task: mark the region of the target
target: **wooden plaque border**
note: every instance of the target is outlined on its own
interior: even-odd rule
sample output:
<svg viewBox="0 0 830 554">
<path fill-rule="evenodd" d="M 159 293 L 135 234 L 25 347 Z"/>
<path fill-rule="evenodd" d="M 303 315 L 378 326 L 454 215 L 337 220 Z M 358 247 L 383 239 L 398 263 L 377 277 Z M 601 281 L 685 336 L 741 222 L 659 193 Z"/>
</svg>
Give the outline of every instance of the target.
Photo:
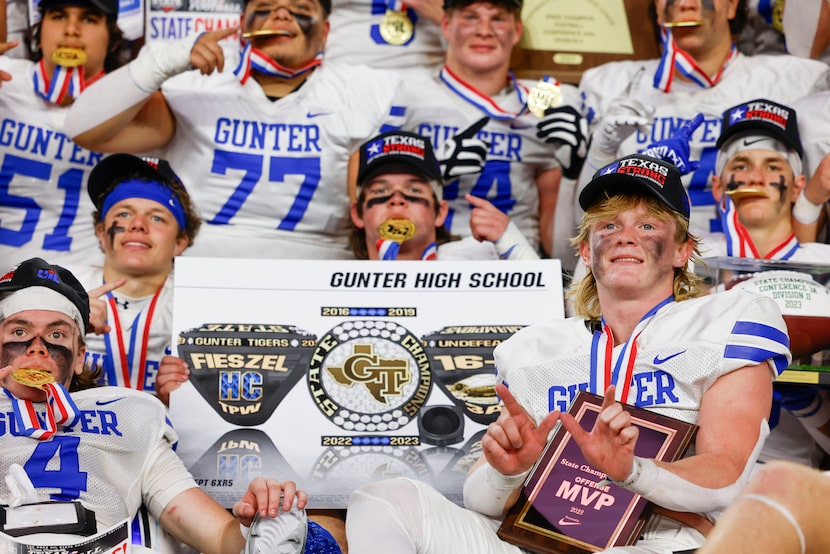
<svg viewBox="0 0 830 554">
<path fill-rule="evenodd" d="M 548 443 L 539 460 L 523 486 L 519 499 L 506 516 L 498 532 L 499 538 L 540 554 L 586 554 L 616 546 L 634 545 L 655 505 L 634 493 L 612 484 L 607 493 L 623 504 L 627 503 L 623 519 L 611 525 L 604 544 L 592 544 L 568 535 L 566 526 L 560 529 L 544 519 L 534 507 L 534 502 L 542 502 L 555 496 L 563 481 L 563 474 L 570 471 L 559 462 L 563 451 L 571 440 L 571 435 L 560 426 Z M 624 409 L 631 414 L 633 424 L 663 436 L 662 444 L 652 444 L 649 448 L 657 448 L 657 460 L 672 461 L 680 458 L 691 443 L 697 430 L 697 425 L 661 415 L 645 409 L 623 404 Z M 581 422 L 586 412 L 590 410 L 598 415 L 604 398 L 581 390 L 575 398 L 568 412 Z M 598 525 L 609 527 L 608 521 L 601 521 L 600 509 L 586 509 L 580 524 L 596 529 Z M 569 462 L 588 465 L 580 453 L 575 457 L 572 447 L 568 457 Z M 641 456 L 644 445 L 642 432 L 634 452 Z"/>
<path fill-rule="evenodd" d="M 519 78 L 540 79 L 548 74 L 562 82 L 577 84 L 585 70 L 610 61 L 648 59 L 658 58 L 660 54 L 660 47 L 654 24 L 649 14 L 649 6 L 653 0 L 624 0 L 629 29 L 633 47 L 633 54 L 607 54 L 595 52 L 576 52 L 526 49 L 518 46 L 513 49 L 510 65 Z M 574 64 L 557 63 L 554 57 L 563 55 L 578 57 L 582 62 Z M 576 2 L 585 0 L 570 0 Z M 525 22 L 525 27 L 530 23 Z"/>
</svg>

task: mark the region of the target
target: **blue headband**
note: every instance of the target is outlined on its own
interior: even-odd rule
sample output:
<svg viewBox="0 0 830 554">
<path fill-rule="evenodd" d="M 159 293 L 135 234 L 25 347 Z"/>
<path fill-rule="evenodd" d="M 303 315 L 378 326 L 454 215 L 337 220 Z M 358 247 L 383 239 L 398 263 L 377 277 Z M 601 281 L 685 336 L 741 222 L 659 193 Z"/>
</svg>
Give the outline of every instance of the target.
<svg viewBox="0 0 830 554">
<path fill-rule="evenodd" d="M 154 201 L 162 205 L 169 210 L 178 224 L 180 231 L 186 231 L 186 219 L 185 212 L 176 194 L 168 187 L 156 181 L 144 181 L 136 179 L 131 179 L 118 184 L 105 198 L 101 207 L 102 219 L 115 204 L 123 200 L 131 198 L 142 198 Z"/>
</svg>

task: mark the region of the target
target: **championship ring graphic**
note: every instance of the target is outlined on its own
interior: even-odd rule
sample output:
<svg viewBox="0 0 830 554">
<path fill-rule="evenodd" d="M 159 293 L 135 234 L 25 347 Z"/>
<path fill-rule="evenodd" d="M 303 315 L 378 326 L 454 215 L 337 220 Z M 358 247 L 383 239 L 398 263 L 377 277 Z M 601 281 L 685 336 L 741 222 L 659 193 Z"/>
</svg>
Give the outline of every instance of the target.
<svg viewBox="0 0 830 554">
<path fill-rule="evenodd" d="M 189 469 L 199 486 L 224 507 L 229 508 L 244 495 L 251 480 L 260 476 L 264 477 L 278 475 L 280 479 L 297 481 L 300 477 L 284 458 L 267 435 L 258 429 L 237 429 L 226 433 L 215 442 Z"/>
<path fill-rule="evenodd" d="M 190 380 L 203 397 L 223 419 L 234 425 L 249 426 L 262 424 L 271 416 L 277 406 L 306 371 L 316 342 L 316 336 L 291 326 L 275 324 L 206 324 L 180 334 L 177 353 L 188 363 L 191 371 Z"/>
<path fill-rule="evenodd" d="M 358 320 L 345 322 L 332 329 L 319 341 L 309 364 L 308 383 L 310 393 L 317 406 L 330 421 L 347 431 L 366 432 L 383 432 L 396 430 L 408 424 L 427 400 L 432 385 L 429 360 L 419 339 L 395 321 Z"/>
<path fill-rule="evenodd" d="M 463 409 L 464 413 L 474 421 L 486 425 L 496 420 L 500 412 L 498 400 L 495 390 L 496 372 L 493 357 L 493 349 L 523 327 L 519 325 L 507 325 L 503 326 L 450 326 L 425 337 L 424 341 L 434 375 L 439 385 L 456 404 Z"/>
</svg>

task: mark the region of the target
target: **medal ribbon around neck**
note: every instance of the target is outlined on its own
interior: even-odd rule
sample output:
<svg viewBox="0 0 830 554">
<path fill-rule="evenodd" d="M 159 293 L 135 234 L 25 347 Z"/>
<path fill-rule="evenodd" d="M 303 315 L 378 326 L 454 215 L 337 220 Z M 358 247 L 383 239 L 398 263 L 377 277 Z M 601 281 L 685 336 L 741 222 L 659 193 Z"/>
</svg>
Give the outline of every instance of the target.
<svg viewBox="0 0 830 554">
<path fill-rule="evenodd" d="M 308 72 L 322 63 L 323 57 L 323 51 L 318 52 L 315 57 L 310 63 L 303 67 L 295 70 L 282 66 L 262 51 L 254 47 L 251 41 L 246 42 L 242 42 L 243 47 L 240 54 L 240 61 L 234 72 L 242 84 L 246 82 L 254 70 L 267 75 L 288 79 L 296 77 Z"/>
<path fill-rule="evenodd" d="M 526 111 L 526 103 L 529 90 L 517 80 L 513 72 L 509 71 L 509 78 L 518 97 L 520 108 L 518 112 L 508 110 L 498 104 L 491 98 L 465 82 L 456 75 L 445 64 L 439 75 L 440 79 L 457 95 L 482 111 L 492 118 L 506 121 L 514 119 Z"/>
<path fill-rule="evenodd" d="M 35 66 L 33 73 L 34 92 L 48 102 L 60 105 L 67 97 L 74 98 L 80 95 L 84 89 L 103 75 L 103 70 L 89 79 L 85 79 L 83 66 L 73 67 L 56 66 L 51 76 L 48 74 L 43 58 Z"/>
<path fill-rule="evenodd" d="M 729 55 L 715 76 L 711 77 L 703 71 L 689 54 L 677 46 L 670 29 L 663 27 L 661 31 L 661 39 L 663 51 L 653 82 L 654 87 L 664 92 L 669 92 L 676 75 L 675 70 L 702 88 L 709 88 L 715 86 L 719 81 L 723 72 L 732 61 L 738 57 L 738 49 L 732 44 Z"/>
<path fill-rule="evenodd" d="M 789 260 L 801 246 L 793 233 L 790 236 L 764 256 L 760 255 L 746 227 L 740 223 L 735 205 L 730 198 L 725 196 L 718 205 L 718 209 L 726 241 L 727 257 L 737 257 L 778 260 Z"/>
<path fill-rule="evenodd" d="M 40 440 L 47 440 L 55 434 L 58 425 L 73 426 L 80 411 L 62 384 L 56 383 L 43 384 L 43 389 L 46 393 L 47 399 L 46 411 L 47 421 L 42 422 L 32 401 L 18 399 L 6 389 L 3 389 L 11 401 L 16 425 L 20 434 Z"/>
<path fill-rule="evenodd" d="M 104 366 L 109 384 L 130 388 L 143 391 L 151 326 L 156 304 L 165 285 L 157 290 L 146 309 L 142 309 L 134 319 L 129 339 L 129 347 L 125 349 L 124 330 L 118 312 L 118 308 L 115 298 L 111 292 L 107 293 L 108 317 L 112 330 L 104 337 L 107 353 Z M 116 360 L 120 365 L 120 372 L 116 367 Z"/>
<path fill-rule="evenodd" d="M 378 239 L 376 244 L 379 260 L 391 261 L 397 259 L 400 249 L 400 243 L 397 241 L 386 239 Z M 426 247 L 422 253 L 421 260 L 428 261 L 437 260 L 437 243 L 433 242 Z"/>
<path fill-rule="evenodd" d="M 623 346 L 615 363 L 614 359 L 614 339 L 610 326 L 602 318 L 602 330 L 595 331 L 592 340 L 590 360 L 590 374 L 589 391 L 602 396 L 609 385 L 615 384 L 616 388 L 616 400 L 627 404 L 637 352 L 637 341 L 640 335 L 651 321 L 654 315 L 664 306 L 674 301 L 673 293 L 654 307 L 640 320 Z"/>
</svg>

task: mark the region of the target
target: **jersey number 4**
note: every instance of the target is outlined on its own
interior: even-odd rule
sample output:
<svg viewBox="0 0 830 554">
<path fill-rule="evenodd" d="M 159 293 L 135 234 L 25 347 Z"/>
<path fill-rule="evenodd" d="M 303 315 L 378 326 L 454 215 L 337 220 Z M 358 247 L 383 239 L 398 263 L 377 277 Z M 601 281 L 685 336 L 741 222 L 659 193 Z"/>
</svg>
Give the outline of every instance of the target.
<svg viewBox="0 0 830 554">
<path fill-rule="evenodd" d="M 80 491 L 87 491 L 87 473 L 80 470 L 78 451 L 80 437 L 55 435 L 51 440 L 38 443 L 32 455 L 23 467 L 35 488 L 55 488 L 60 489 L 60 493 L 51 495 L 51 500 L 70 500 L 77 499 L 80 495 Z"/>
</svg>

